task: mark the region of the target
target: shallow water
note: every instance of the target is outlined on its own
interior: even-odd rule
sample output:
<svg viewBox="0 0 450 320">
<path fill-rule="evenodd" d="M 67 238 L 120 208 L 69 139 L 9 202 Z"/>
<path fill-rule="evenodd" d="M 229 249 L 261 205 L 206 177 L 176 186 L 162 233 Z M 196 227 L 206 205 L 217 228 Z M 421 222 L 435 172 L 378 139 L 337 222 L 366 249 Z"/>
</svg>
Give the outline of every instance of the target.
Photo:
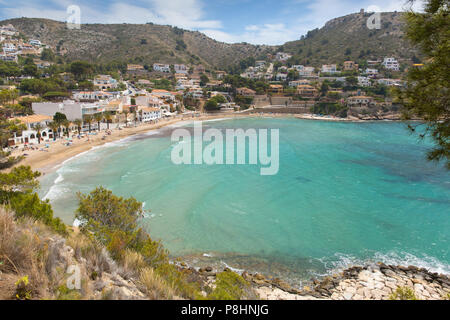
<svg viewBox="0 0 450 320">
<path fill-rule="evenodd" d="M 153 238 L 161 239 L 173 256 L 184 256 L 194 263 L 227 265 L 259 271 L 300 281 L 314 275 L 323 274 L 334 268 L 370 260 L 419 265 L 441 272 L 450 272 L 449 242 L 450 238 L 450 174 L 439 164 L 425 161 L 425 153 L 431 146 L 430 142 L 419 142 L 416 137 L 409 134 L 404 124 L 389 122 L 363 123 L 348 123 L 313 121 L 293 119 L 241 119 L 209 122 L 204 122 L 204 127 L 224 128 L 276 128 L 280 130 L 280 170 L 275 176 L 261 176 L 258 165 L 195 165 L 174 165 L 171 161 L 171 151 L 176 143 L 170 141 L 170 128 L 103 146 L 65 162 L 57 171 L 44 177 L 40 194 L 50 199 L 56 213 L 68 223 L 72 223 L 76 204 L 76 191 L 89 192 L 99 184 L 126 198 L 132 196 L 145 203 L 145 209 L 151 210 L 143 222 Z"/>
</svg>

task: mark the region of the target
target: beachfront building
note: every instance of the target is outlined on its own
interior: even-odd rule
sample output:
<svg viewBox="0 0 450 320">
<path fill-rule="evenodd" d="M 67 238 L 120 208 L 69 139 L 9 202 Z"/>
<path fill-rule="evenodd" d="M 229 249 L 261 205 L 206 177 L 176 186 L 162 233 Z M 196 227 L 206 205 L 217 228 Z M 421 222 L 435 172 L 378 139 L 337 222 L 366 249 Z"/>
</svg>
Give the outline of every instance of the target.
<svg viewBox="0 0 450 320">
<path fill-rule="evenodd" d="M 382 64 L 386 69 L 394 71 L 399 71 L 400 69 L 399 63 L 396 58 L 390 57 L 386 57 L 383 62 Z"/>
<path fill-rule="evenodd" d="M 98 103 L 84 103 L 76 102 L 72 100 L 66 100 L 62 102 L 40 102 L 32 104 L 32 109 L 34 113 L 48 116 L 53 117 L 57 112 L 65 114 L 68 120 L 72 121 L 76 119 L 83 119 L 84 116 L 89 115 L 93 115 L 101 110 Z"/>
<path fill-rule="evenodd" d="M 160 119 L 162 115 L 161 110 L 160 108 L 150 107 L 138 107 L 138 111 L 137 113 L 139 121 L 144 122 L 156 121 Z"/>
<path fill-rule="evenodd" d="M 98 76 L 94 78 L 94 86 L 102 90 L 109 89 L 113 89 L 117 88 L 118 85 L 117 80 L 116 80 L 109 75 L 98 75 Z"/>
<path fill-rule="evenodd" d="M 47 141 L 53 138 L 53 133 L 51 129 L 46 126 L 52 121 L 52 117 L 44 115 L 38 114 L 33 115 L 13 118 L 12 120 L 18 120 L 26 126 L 26 130 L 23 130 L 20 134 L 16 133 L 8 140 L 8 145 L 11 146 L 26 144 L 38 144 L 38 132 L 36 129 L 37 125 L 41 126 L 39 133 L 41 137 L 41 141 Z"/>
<path fill-rule="evenodd" d="M 164 64 L 157 63 L 153 64 L 153 70 L 159 72 L 170 73 L 170 65 L 168 64 Z"/>
</svg>

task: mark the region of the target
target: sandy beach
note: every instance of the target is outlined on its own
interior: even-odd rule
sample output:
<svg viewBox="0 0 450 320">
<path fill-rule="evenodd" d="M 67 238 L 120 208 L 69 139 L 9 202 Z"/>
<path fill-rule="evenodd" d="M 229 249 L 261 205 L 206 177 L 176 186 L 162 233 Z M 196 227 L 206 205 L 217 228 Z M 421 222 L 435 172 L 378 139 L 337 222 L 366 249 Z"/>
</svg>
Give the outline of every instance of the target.
<svg viewBox="0 0 450 320">
<path fill-rule="evenodd" d="M 126 127 L 116 128 L 116 124 L 112 124 L 110 127 L 111 134 L 109 135 L 102 131 L 96 135 L 89 135 L 89 141 L 86 136 L 80 139 L 74 137 L 70 146 L 65 145 L 66 140 L 58 139 L 55 141 L 43 142 L 39 145 L 34 145 L 40 150 L 30 150 L 22 151 L 22 148 L 13 151 L 11 156 L 18 156 L 26 154 L 25 158 L 16 165 L 22 165 L 29 166 L 34 170 L 39 171 L 43 174 L 49 173 L 64 161 L 81 153 L 88 151 L 94 147 L 126 138 L 138 134 L 154 130 L 183 121 L 219 119 L 218 118 L 248 117 L 250 115 L 222 115 L 212 115 L 193 118 L 189 117 L 184 117 L 165 119 L 160 120 L 158 123 L 150 124 L 130 124 Z M 45 148 L 45 144 L 49 144 L 49 148 Z"/>
</svg>

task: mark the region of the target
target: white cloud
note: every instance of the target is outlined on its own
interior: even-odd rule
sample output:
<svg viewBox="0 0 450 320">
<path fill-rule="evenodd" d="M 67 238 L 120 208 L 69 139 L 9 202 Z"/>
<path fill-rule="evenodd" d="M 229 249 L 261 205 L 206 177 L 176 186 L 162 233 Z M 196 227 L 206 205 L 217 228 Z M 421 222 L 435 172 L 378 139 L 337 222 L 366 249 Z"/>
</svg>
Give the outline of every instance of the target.
<svg viewBox="0 0 450 320">
<path fill-rule="evenodd" d="M 207 20 L 203 19 L 204 15 L 202 0 L 143 0 L 141 5 L 135 5 L 124 2 L 117 1 L 107 5 L 96 5 L 89 1 L 81 1 L 79 5 L 81 9 L 81 19 L 82 23 L 142 23 L 153 22 L 159 24 L 168 24 L 177 26 L 188 29 L 213 28 L 222 28 L 221 22 L 216 20 Z M 6 5 L 2 10 L 7 17 L 35 17 L 46 18 L 65 21 L 67 17 L 66 8 L 71 5 L 70 1 L 64 0 L 55 0 L 51 6 L 46 5 L 44 9 L 36 1 L 20 0 L 10 6 Z"/>
<path fill-rule="evenodd" d="M 221 21 L 205 19 L 205 12 L 203 2 L 208 0 L 142 0 L 133 4 L 127 3 L 123 0 L 117 0 L 106 5 L 95 4 L 89 0 L 78 0 L 81 10 L 81 23 L 142 23 L 153 22 L 157 24 L 168 24 L 192 30 L 199 30 L 216 40 L 229 43 L 244 42 L 255 44 L 268 44 L 275 45 L 298 39 L 308 31 L 322 26 L 331 19 L 358 11 L 362 8 L 367 9 L 376 6 L 382 11 L 401 11 L 405 9 L 406 0 L 364 0 L 360 1 L 350 0 L 293 0 L 284 12 L 288 12 L 301 4 L 305 9 L 297 19 L 283 19 L 277 16 L 278 12 L 274 12 L 271 23 L 263 22 L 257 25 L 253 24 L 245 26 L 242 32 L 238 33 L 225 32 Z M 34 0 L 18 0 L 14 2 L 1 0 L 3 15 L 9 17 L 40 17 L 63 21 L 67 18 L 66 8 L 71 4 L 71 0 L 52 0 L 51 5 L 46 5 L 44 9 Z M 420 9 L 424 0 L 419 0 L 413 5 L 415 10 Z"/>
<path fill-rule="evenodd" d="M 309 31 L 313 29 L 322 27 L 328 21 L 334 18 L 357 12 L 361 9 L 372 9 L 375 5 L 383 12 L 403 11 L 409 8 L 406 0 L 365 0 L 357 2 L 353 0 L 316 0 L 312 1 L 308 0 L 296 0 L 293 5 L 298 4 L 303 4 L 307 10 L 297 19 L 288 24 L 284 23 L 274 24 L 248 25 L 243 33 L 234 34 L 216 30 L 201 30 L 209 36 L 220 41 L 227 42 L 246 42 L 254 44 L 262 44 L 279 45 L 289 41 L 297 40 Z M 413 6 L 413 10 L 421 10 L 423 4 L 423 0 L 417 0 Z"/>
</svg>

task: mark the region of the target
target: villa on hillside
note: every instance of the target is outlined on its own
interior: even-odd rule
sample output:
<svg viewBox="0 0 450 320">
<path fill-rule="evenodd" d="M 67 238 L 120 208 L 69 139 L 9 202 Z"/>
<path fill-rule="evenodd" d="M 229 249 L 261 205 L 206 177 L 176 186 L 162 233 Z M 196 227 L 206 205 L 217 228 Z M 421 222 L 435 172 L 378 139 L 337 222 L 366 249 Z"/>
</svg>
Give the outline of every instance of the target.
<svg viewBox="0 0 450 320">
<path fill-rule="evenodd" d="M 301 97 L 310 98 L 317 96 L 318 92 L 318 90 L 312 86 L 310 85 L 298 85 L 297 88 L 297 94 L 301 96 Z"/>
<path fill-rule="evenodd" d="M 256 91 L 253 90 L 245 87 L 244 87 L 236 89 L 237 96 L 238 95 L 239 95 L 247 97 L 252 97 L 256 95 Z"/>
<path fill-rule="evenodd" d="M 358 70 L 359 66 L 358 64 L 357 64 L 353 61 L 345 61 L 343 65 L 345 71 L 347 71 Z"/>
<path fill-rule="evenodd" d="M 167 64 L 154 63 L 153 66 L 153 70 L 159 72 L 170 73 L 170 66 L 171 65 Z"/>
<path fill-rule="evenodd" d="M 188 74 L 188 67 L 186 65 L 182 64 L 175 64 L 174 67 L 175 73 L 178 74 Z M 169 70 L 170 72 L 170 67 Z"/>
<path fill-rule="evenodd" d="M 94 86 L 99 88 L 100 89 L 104 90 L 107 89 L 114 89 L 118 87 L 118 85 L 117 80 L 116 80 L 109 75 L 98 75 L 98 76 L 94 78 Z"/>
<path fill-rule="evenodd" d="M 322 65 L 322 67 L 321 72 L 324 73 L 338 73 L 336 64 L 331 64 L 329 65 Z"/>
<path fill-rule="evenodd" d="M 269 86 L 269 92 L 273 94 L 282 94 L 284 90 L 283 85 L 273 84 Z"/>
<path fill-rule="evenodd" d="M 347 99 L 347 104 L 349 107 L 354 106 L 363 106 L 368 107 L 374 104 L 374 100 L 373 97 L 365 96 L 352 96 Z"/>
<path fill-rule="evenodd" d="M 400 69 L 399 63 L 395 58 L 391 57 L 386 57 L 383 62 L 382 64 L 386 69 L 394 71 L 399 71 Z"/>
</svg>

